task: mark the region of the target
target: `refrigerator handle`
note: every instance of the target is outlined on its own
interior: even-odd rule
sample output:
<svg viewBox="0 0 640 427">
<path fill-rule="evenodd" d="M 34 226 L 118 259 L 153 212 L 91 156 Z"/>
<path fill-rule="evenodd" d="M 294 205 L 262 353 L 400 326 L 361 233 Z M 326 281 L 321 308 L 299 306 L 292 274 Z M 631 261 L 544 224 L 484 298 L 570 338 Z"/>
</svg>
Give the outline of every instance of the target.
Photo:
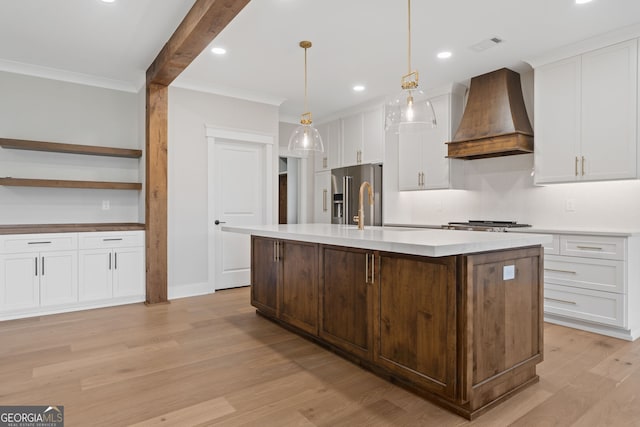
<svg viewBox="0 0 640 427">
<path fill-rule="evenodd" d="M 344 175 L 343 180 L 343 212 L 344 224 L 346 225 L 350 224 L 351 218 L 350 220 L 351 210 L 351 181 L 352 177 Z"/>
</svg>

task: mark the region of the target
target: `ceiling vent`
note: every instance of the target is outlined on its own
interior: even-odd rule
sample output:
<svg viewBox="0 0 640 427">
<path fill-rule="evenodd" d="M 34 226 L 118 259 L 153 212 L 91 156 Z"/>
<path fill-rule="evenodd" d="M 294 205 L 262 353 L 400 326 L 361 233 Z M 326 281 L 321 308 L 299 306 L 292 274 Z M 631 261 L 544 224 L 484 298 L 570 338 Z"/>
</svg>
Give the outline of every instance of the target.
<svg viewBox="0 0 640 427">
<path fill-rule="evenodd" d="M 519 73 L 503 68 L 492 72 L 472 78 L 467 102 L 461 122 L 451 142 L 448 142 L 448 158 L 474 159 L 522 154 L 533 152 L 533 131 L 525 108 Z"/>
<path fill-rule="evenodd" d="M 487 39 L 475 44 L 471 46 L 470 45 L 470 49 L 476 52 L 481 52 L 487 50 L 496 46 L 499 44 L 503 43 L 503 39 L 502 39 L 498 37 L 493 37 L 488 39 Z"/>
</svg>

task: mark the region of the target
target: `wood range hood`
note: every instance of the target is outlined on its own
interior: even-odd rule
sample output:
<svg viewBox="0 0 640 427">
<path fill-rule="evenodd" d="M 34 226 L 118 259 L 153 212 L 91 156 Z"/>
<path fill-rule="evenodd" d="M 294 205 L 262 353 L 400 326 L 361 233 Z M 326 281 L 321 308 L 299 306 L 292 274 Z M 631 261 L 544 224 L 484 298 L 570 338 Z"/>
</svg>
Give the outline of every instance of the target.
<svg viewBox="0 0 640 427">
<path fill-rule="evenodd" d="M 498 70 L 472 78 L 467 102 L 461 122 L 451 142 L 448 142 L 448 157 L 468 160 L 531 153 L 533 152 L 533 131 L 524 104 L 519 73 L 503 68 Z"/>
</svg>

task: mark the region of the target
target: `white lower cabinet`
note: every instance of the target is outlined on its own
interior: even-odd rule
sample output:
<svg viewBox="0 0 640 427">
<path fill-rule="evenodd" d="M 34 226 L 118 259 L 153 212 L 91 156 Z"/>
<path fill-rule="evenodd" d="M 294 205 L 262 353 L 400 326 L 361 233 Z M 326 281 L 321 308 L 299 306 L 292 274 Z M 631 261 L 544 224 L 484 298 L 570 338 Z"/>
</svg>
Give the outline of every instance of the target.
<svg viewBox="0 0 640 427">
<path fill-rule="evenodd" d="M 145 301 L 145 278 L 144 231 L 125 232 L 75 233 L 0 235 L 0 319 L 17 318 L 139 301 Z"/>
<path fill-rule="evenodd" d="M 136 296 L 144 297 L 145 290 L 144 285 L 144 235 L 140 232 L 127 232 L 121 233 L 105 232 L 103 233 L 83 233 L 79 241 L 80 252 L 80 288 L 79 295 L 81 301 L 89 301 L 113 298 Z"/>
<path fill-rule="evenodd" d="M 78 295 L 77 268 L 77 238 L 73 236 L 52 234 L 42 234 L 40 235 L 18 235 L 0 236 L 0 311 L 21 311 L 77 302 Z"/>
<path fill-rule="evenodd" d="M 554 236 L 554 244 L 545 247 L 544 274 L 545 289 L 544 298 L 545 320 L 551 322 L 625 339 L 634 340 L 640 336 L 640 317 L 636 308 L 640 302 L 640 287 L 638 269 L 633 260 L 640 258 L 638 236 L 622 237 L 618 236 L 561 234 Z"/>
</svg>

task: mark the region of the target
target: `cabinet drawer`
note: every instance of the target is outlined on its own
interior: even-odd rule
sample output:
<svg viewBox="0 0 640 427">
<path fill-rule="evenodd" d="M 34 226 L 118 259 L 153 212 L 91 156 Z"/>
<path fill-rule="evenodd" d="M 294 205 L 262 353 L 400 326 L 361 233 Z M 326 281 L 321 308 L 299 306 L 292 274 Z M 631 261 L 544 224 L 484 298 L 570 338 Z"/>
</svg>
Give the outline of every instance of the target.
<svg viewBox="0 0 640 427">
<path fill-rule="evenodd" d="M 79 249 L 96 249 L 120 247 L 133 247 L 144 246 L 144 231 L 129 231 L 125 232 L 103 232 L 79 233 Z"/>
<path fill-rule="evenodd" d="M 545 255 L 559 255 L 560 253 L 560 239 L 559 235 L 552 235 L 552 238 L 553 236 L 552 242 L 548 243 L 543 246 Z"/>
<path fill-rule="evenodd" d="M 545 284 L 544 297 L 544 312 L 592 322 L 622 327 L 626 327 L 625 322 L 624 310 L 625 304 L 625 296 L 621 294 L 597 291 L 550 284 Z"/>
<path fill-rule="evenodd" d="M 544 279 L 545 283 L 550 283 L 596 290 L 610 292 L 625 293 L 624 262 L 622 261 L 546 255 L 544 266 Z"/>
<path fill-rule="evenodd" d="M 64 233 L 46 234 L 34 234 L 10 235 L 0 236 L 0 254 L 49 251 L 68 250 L 74 250 L 78 248 L 77 233 Z"/>
<path fill-rule="evenodd" d="M 565 236 L 560 236 L 560 255 L 566 255 L 593 258 L 624 260 L 626 255 L 625 246 L 625 239 L 621 237 L 595 236 L 576 236 L 569 235 Z"/>
</svg>

